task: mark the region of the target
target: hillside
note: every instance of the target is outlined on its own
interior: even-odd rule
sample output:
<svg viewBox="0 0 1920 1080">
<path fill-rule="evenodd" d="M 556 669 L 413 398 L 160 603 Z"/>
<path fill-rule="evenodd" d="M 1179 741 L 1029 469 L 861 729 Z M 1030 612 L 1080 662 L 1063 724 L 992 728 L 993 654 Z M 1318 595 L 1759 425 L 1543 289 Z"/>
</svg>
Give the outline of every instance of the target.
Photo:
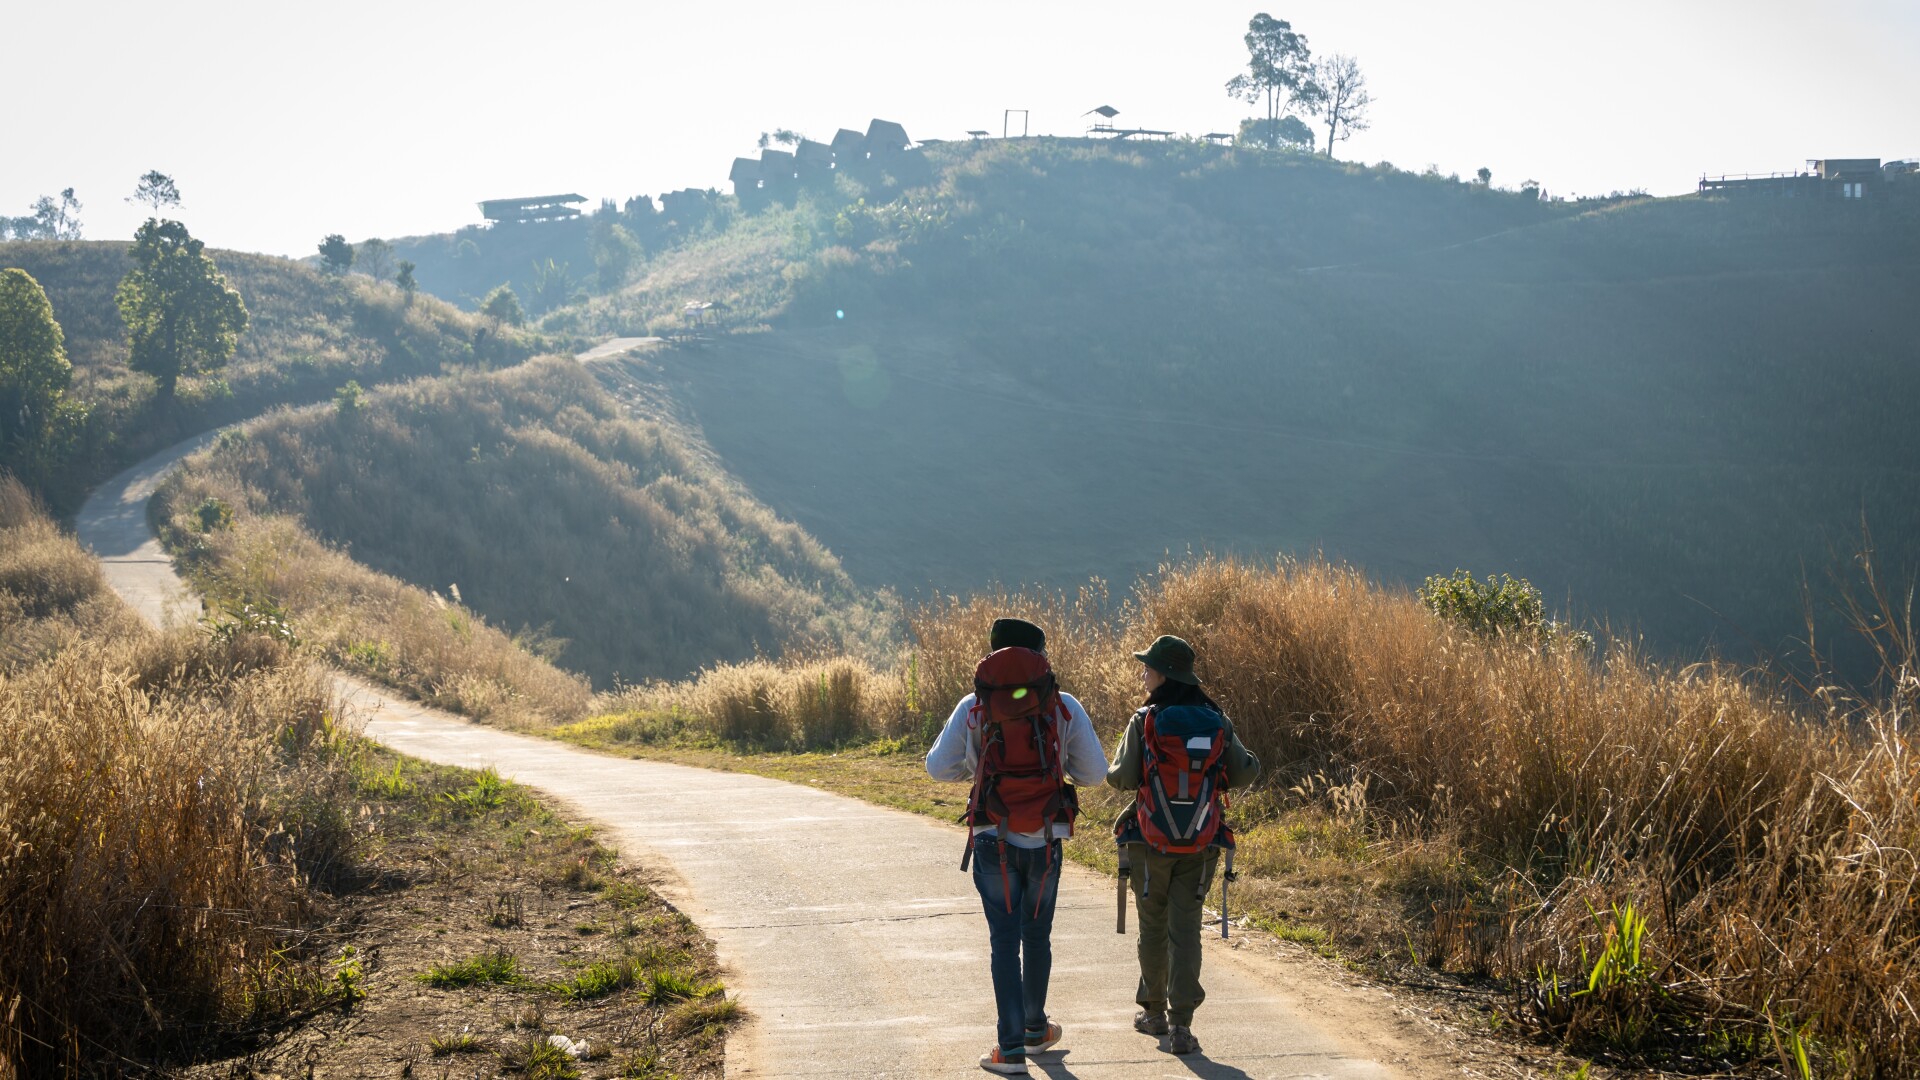
<svg viewBox="0 0 1920 1080">
<path fill-rule="evenodd" d="M 1903 403 L 1918 400 L 1920 215 L 1911 204 L 1728 202 L 1695 198 L 1557 203 L 1393 169 L 1169 144 L 1124 148 L 1038 141 L 930 149 L 939 181 L 881 206 L 854 202 L 843 185 L 770 212 L 788 240 L 758 280 L 778 278 L 775 333 L 721 338 L 660 359 L 668 391 L 685 403 L 726 465 L 773 508 L 816 534 L 864 585 L 949 591 L 997 580 L 1069 584 L 1095 574 L 1123 581 L 1184 550 L 1326 552 L 1403 582 L 1461 567 L 1523 573 L 1579 617 L 1606 618 L 1684 656 L 1710 645 L 1744 656 L 1769 653 L 1804 635 L 1802 594 L 1859 547 L 1863 513 L 1889 575 L 1920 568 L 1920 442 Z M 726 296 L 729 270 L 702 279 L 691 250 L 653 262 L 633 289 L 577 309 L 588 327 L 702 292 Z"/>
<path fill-rule="evenodd" d="M 275 598 L 347 663 L 433 698 L 474 663 L 428 661 L 426 654 L 481 631 L 445 632 L 466 608 L 600 685 L 682 675 L 718 660 L 740 660 L 793 643 L 862 650 L 885 638 L 888 620 L 810 535 L 773 514 L 683 445 L 672 429 L 631 417 L 574 361 L 551 358 L 500 373 L 473 373 L 415 383 L 328 408 L 277 414 L 226 440 L 168 484 L 161 514 L 207 584 L 245 599 Z M 445 619 L 337 558 L 302 557 L 304 532 L 349 551 L 358 563 L 452 599 Z M 514 666 L 494 681 L 509 696 L 538 678 L 507 649 L 490 649 L 486 663 Z M 561 688 L 533 693 L 534 712 L 549 722 L 584 704 Z M 378 597 L 373 616 L 348 620 L 336 614 L 370 592 Z M 476 711 L 454 691 L 448 703 Z"/>
<path fill-rule="evenodd" d="M 183 381 L 175 402 L 155 401 L 151 379 L 127 369 L 125 331 L 114 302 L 114 289 L 130 267 L 126 242 L 0 242 L 0 268 L 19 267 L 31 274 L 48 294 L 75 372 L 71 392 L 91 407 L 92 415 L 80 446 L 43 485 L 45 494 L 58 509 L 72 509 L 85 488 L 118 468 L 186 436 L 284 404 L 320 400 L 351 379 L 366 385 L 441 372 L 445 367 L 513 363 L 531 354 L 531 340 L 517 331 L 495 327 L 430 296 L 416 296 L 410 304 L 398 290 L 361 277 L 331 278 L 284 258 L 223 251 L 208 252 L 249 308 L 250 323 L 226 369 L 209 376 Z"/>
</svg>

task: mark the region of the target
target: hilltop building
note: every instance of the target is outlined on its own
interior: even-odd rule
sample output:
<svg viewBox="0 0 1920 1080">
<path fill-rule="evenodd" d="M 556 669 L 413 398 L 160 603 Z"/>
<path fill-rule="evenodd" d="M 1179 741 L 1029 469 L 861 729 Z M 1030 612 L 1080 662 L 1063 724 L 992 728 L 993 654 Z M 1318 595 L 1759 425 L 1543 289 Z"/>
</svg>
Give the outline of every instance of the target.
<svg viewBox="0 0 1920 1080">
<path fill-rule="evenodd" d="M 753 158 L 735 157 L 728 178 L 732 185 L 734 195 L 743 199 L 747 198 L 760 187 L 762 175 L 761 162 Z"/>
<path fill-rule="evenodd" d="M 904 152 L 911 147 L 911 141 L 901 124 L 876 118 L 871 121 L 865 138 L 865 148 L 868 156 L 878 156 Z"/>
<path fill-rule="evenodd" d="M 484 219 L 496 224 L 515 224 L 574 219 L 582 214 L 577 205 L 587 201 L 584 196 L 574 193 L 533 197 L 487 200 L 478 204 Z"/>
<path fill-rule="evenodd" d="M 1855 159 L 1809 159 L 1803 172 L 1726 175 L 1717 178 L 1702 176 L 1698 190 L 1704 194 L 1824 199 L 1868 199 L 1893 194 L 1904 196 L 1920 195 L 1920 167 L 1913 161 L 1882 162 L 1879 158 Z"/>
<path fill-rule="evenodd" d="M 831 141 L 830 146 L 839 162 L 849 162 L 859 159 L 864 159 L 866 155 L 866 137 L 862 132 L 852 129 L 840 128 Z"/>
<path fill-rule="evenodd" d="M 793 158 L 797 175 L 803 179 L 817 178 L 835 169 L 835 153 L 829 144 L 803 138 L 794 149 Z"/>
</svg>

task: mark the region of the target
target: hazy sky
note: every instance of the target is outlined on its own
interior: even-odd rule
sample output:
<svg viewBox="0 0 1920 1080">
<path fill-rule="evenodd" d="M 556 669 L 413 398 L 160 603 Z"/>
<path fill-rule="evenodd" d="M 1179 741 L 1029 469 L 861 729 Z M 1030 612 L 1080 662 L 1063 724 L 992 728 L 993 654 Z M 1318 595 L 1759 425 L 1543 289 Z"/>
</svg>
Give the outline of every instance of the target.
<svg viewBox="0 0 1920 1080">
<path fill-rule="evenodd" d="M 354 239 L 442 231 L 478 220 L 478 199 L 575 191 L 594 199 L 724 183 L 732 156 L 753 153 L 758 132 L 785 125 L 819 138 L 878 116 L 902 122 L 913 137 L 959 137 L 969 128 L 1001 129 L 1002 109 L 1027 107 L 1035 134 L 1079 134 L 1088 108 L 1112 103 L 1122 123 L 1194 133 L 1230 129 L 1252 109 L 1225 96 L 1222 83 L 1243 68 L 1245 23 L 1256 10 L 1290 20 L 1316 51 L 1355 55 L 1374 91 L 1373 127 L 1339 147 L 1339 156 L 1468 174 L 1485 164 L 1499 185 L 1535 178 L 1560 195 L 1643 187 L 1661 195 L 1691 190 L 1701 172 L 1773 171 L 1821 156 L 1920 157 L 1920 1 L 1620 0 L 1604 4 L 1412 0 L 1199 1 L 1095 4 L 983 0 L 947 5 L 814 0 L 541 4 L 340 0 L 324 4 L 8 0 L 0 27 L 0 62 L 12 99 L 0 148 L 0 213 L 23 214 L 36 195 L 77 187 L 88 238 L 128 236 L 143 214 L 123 201 L 140 173 L 156 167 L 180 182 L 188 225 L 215 246 L 303 255 L 334 230 Z"/>
</svg>

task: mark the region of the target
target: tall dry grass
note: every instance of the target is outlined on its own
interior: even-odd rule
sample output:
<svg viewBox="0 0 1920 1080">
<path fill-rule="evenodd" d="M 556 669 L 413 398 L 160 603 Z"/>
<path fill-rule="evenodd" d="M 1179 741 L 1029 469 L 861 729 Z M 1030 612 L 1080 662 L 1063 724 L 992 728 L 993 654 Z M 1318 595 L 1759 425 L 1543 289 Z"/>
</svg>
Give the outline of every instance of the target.
<svg viewBox="0 0 1920 1080">
<path fill-rule="evenodd" d="M 1874 699 L 1790 696 L 1764 677 L 1723 665 L 1666 666 L 1615 643 L 1601 651 L 1481 637 L 1433 617 L 1412 594 L 1326 562 L 1255 563 L 1208 558 L 1165 568 L 1116 604 L 1096 585 L 1072 594 L 1001 591 L 926 605 L 912 616 L 913 652 L 884 671 L 841 659 L 715 667 L 688 684 L 637 688 L 615 702 L 631 725 L 667 709 L 716 739 L 807 748 L 870 737 L 927 737 L 967 690 L 994 616 L 1016 614 L 1044 625 L 1060 677 L 1110 738 L 1138 703 L 1137 667 L 1128 654 L 1164 632 L 1185 636 L 1199 652 L 1198 672 L 1267 769 L 1236 811 L 1254 835 L 1270 815 L 1305 802 L 1353 823 L 1378 851 L 1406 851 L 1446 872 L 1401 882 L 1424 930 L 1422 963 L 1501 980 L 1515 991 L 1516 1014 L 1554 1036 L 1631 1061 L 1807 1060 L 1821 1075 L 1906 1076 L 1920 1068 L 1920 1021 L 1911 1002 L 1920 985 L 1919 803 L 1906 727 L 1920 696 L 1911 650 L 1891 650 L 1888 692 Z M 797 721 L 817 687 L 845 687 L 818 700 L 845 700 L 843 720 L 823 727 Z"/>
<path fill-rule="evenodd" d="M 560 670 L 539 653 L 539 640 L 518 641 L 463 604 L 364 567 L 343 552 L 320 543 L 290 516 L 241 514 L 229 524 L 208 528 L 196 511 L 209 498 L 242 505 L 245 495 L 219 478 L 189 475 L 168 486 L 155 503 L 200 592 L 219 608 L 283 609 L 300 641 L 334 665 L 401 689 L 422 701 L 511 729 L 538 729 L 579 716 L 592 692 L 585 678 Z"/>
<path fill-rule="evenodd" d="M 36 499 L 14 478 L 0 472 L 0 671 L 8 671 L 46 658 L 82 640 L 127 636 L 138 631 L 138 619 L 106 590 L 97 562 L 84 552 L 52 522 Z"/>
<path fill-rule="evenodd" d="M 338 800 L 345 779 L 333 750 L 332 702 L 322 681 L 272 641 L 241 635 L 222 642 L 190 631 L 151 635 L 105 591 L 91 560 L 47 521 L 10 481 L 0 480 L 0 636 L 8 647 L 0 673 L 0 1075 L 124 1075 L 166 1051 L 210 1044 L 223 1034 L 325 996 L 303 934 L 316 915 L 306 884 L 334 872 L 350 850 L 351 832 Z"/>
</svg>

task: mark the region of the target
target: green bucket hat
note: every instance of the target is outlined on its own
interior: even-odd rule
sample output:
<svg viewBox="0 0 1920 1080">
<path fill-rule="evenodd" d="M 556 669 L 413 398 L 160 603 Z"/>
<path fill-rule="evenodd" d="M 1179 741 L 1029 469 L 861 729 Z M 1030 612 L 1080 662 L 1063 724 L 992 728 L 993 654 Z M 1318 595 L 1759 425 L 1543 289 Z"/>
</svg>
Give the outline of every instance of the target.
<svg viewBox="0 0 1920 1080">
<path fill-rule="evenodd" d="M 1184 639 L 1170 635 L 1163 635 L 1155 640 L 1146 651 L 1132 654 L 1137 660 L 1171 680 L 1196 686 L 1200 683 L 1193 671 L 1195 656 L 1194 650 Z"/>
</svg>

